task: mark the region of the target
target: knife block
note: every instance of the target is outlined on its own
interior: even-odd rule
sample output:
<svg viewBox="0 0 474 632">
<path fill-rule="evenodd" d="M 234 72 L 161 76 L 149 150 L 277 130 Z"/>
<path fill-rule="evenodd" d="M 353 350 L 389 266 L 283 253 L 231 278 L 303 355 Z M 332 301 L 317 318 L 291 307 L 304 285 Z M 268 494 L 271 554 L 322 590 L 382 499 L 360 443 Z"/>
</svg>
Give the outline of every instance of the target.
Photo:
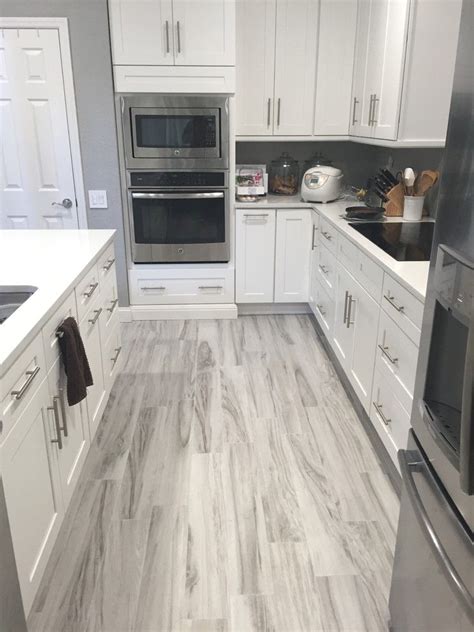
<svg viewBox="0 0 474 632">
<path fill-rule="evenodd" d="M 385 211 L 385 215 L 388 217 L 399 217 L 403 216 L 404 198 L 404 189 L 403 184 L 399 183 L 389 190 L 386 194 L 388 201 L 383 204 Z"/>
</svg>

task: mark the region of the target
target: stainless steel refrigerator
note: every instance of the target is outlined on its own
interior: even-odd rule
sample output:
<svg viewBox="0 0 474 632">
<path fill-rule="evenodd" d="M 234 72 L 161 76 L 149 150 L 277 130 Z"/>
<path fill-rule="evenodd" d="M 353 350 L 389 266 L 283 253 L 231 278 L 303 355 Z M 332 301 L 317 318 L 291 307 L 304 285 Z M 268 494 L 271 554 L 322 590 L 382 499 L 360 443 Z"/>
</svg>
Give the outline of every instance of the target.
<svg viewBox="0 0 474 632">
<path fill-rule="evenodd" d="M 474 629 L 474 549 L 473 540 L 474 516 L 474 170 L 474 0 L 464 0 L 451 106 L 425 307 L 408 448 L 398 453 L 403 482 L 401 507 L 390 598 L 390 627 L 395 632 L 466 632 Z"/>
</svg>

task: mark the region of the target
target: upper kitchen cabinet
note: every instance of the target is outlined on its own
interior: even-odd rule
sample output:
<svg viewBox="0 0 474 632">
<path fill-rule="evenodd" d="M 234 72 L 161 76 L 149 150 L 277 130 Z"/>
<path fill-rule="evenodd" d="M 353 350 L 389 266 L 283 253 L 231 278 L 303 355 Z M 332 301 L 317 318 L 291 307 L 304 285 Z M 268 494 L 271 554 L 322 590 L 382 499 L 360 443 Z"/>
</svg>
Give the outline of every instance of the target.
<svg viewBox="0 0 474 632">
<path fill-rule="evenodd" d="M 353 70 L 355 40 L 357 17 L 357 0 L 320 0 L 319 34 L 318 39 L 315 110 L 314 119 L 314 134 L 318 136 L 347 136 L 351 111 L 351 90 Z"/>
<path fill-rule="evenodd" d="M 237 0 L 237 53 L 236 82 L 236 134 L 242 136 L 311 136 L 313 132 L 319 5 L 319 0 L 263 0 L 259 3 L 252 0 Z"/>
<path fill-rule="evenodd" d="M 235 0 L 109 0 L 109 10 L 115 85 L 116 92 L 170 92 L 193 93 L 217 92 L 228 93 L 235 91 Z"/>
<path fill-rule="evenodd" d="M 358 13 L 351 108 L 350 135 L 378 144 L 391 144 L 402 146 L 439 146 L 444 144 L 448 119 L 460 16 L 461 0 L 446 2 L 435 0 L 358 0 Z M 436 63 L 432 52 L 436 50 Z"/>
</svg>

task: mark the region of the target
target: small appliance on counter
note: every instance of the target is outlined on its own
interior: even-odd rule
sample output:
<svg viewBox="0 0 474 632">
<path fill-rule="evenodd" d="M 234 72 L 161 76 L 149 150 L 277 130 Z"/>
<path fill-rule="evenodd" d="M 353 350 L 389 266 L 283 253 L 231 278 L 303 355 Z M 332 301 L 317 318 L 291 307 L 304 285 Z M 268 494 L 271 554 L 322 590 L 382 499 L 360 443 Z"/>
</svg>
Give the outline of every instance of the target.
<svg viewBox="0 0 474 632">
<path fill-rule="evenodd" d="M 298 191 L 299 171 L 298 161 L 292 158 L 287 152 L 283 152 L 281 156 L 270 163 L 269 186 L 269 192 L 278 195 L 296 195 Z"/>
<path fill-rule="evenodd" d="M 342 187 L 343 175 L 341 170 L 332 166 L 322 165 L 308 169 L 303 177 L 301 187 L 301 195 L 303 200 L 307 202 L 320 202 L 324 203 L 334 201 L 340 197 L 342 192 Z"/>
<path fill-rule="evenodd" d="M 266 165 L 236 165 L 236 199 L 241 202 L 254 202 L 266 195 L 268 188 L 268 175 L 266 171 Z"/>
</svg>

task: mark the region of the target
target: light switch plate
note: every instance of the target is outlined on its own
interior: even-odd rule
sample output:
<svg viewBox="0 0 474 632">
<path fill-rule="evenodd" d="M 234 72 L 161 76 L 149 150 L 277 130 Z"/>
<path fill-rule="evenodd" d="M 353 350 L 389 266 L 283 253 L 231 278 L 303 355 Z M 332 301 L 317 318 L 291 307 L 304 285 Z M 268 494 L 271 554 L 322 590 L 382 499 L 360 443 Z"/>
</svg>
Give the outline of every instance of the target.
<svg viewBox="0 0 474 632">
<path fill-rule="evenodd" d="M 88 190 L 89 202 L 89 206 L 92 210 L 92 208 L 108 208 L 107 199 L 107 194 L 106 190 Z"/>
</svg>

